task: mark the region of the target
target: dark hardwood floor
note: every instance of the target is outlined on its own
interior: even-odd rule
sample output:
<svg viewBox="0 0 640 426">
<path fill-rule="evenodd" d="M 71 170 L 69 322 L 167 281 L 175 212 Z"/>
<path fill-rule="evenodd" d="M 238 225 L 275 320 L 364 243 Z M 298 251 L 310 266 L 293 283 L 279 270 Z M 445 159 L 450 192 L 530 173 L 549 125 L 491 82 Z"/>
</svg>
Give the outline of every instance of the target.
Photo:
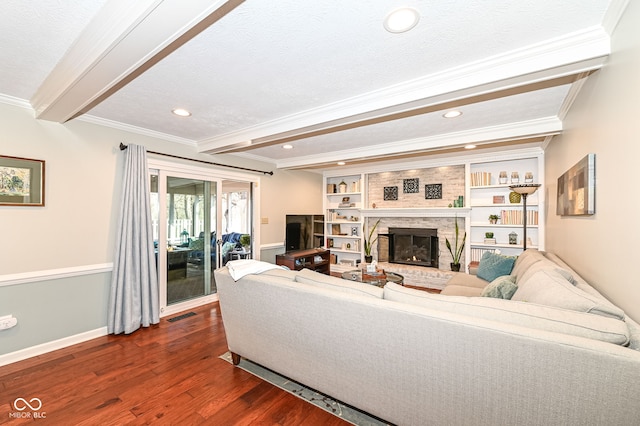
<svg viewBox="0 0 640 426">
<path fill-rule="evenodd" d="M 218 303 L 214 303 L 192 310 L 196 315 L 172 323 L 163 318 L 159 325 L 137 331 L 130 335 L 106 336 L 9 365 L 0 368 L 0 424 L 22 424 L 36 421 L 42 424 L 65 425 L 110 425 L 133 424 L 182 425 L 245 425 L 249 424 L 266 425 L 340 425 L 348 423 L 236 367 L 218 357 L 228 350 Z M 17 418 L 13 403 L 19 397 L 28 401 L 37 397 L 43 404 L 37 412 L 47 417 L 43 419 Z"/>
</svg>

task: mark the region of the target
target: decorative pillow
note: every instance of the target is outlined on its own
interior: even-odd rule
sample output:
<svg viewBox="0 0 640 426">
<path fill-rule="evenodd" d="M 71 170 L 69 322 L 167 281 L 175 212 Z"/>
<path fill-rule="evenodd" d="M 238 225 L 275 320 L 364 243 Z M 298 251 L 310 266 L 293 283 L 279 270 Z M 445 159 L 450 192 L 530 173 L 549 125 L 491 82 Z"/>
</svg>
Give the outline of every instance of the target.
<svg viewBox="0 0 640 426">
<path fill-rule="evenodd" d="M 516 257 L 510 256 L 505 256 L 491 252 L 485 252 L 482 257 L 479 264 L 477 274 L 478 277 L 490 282 L 501 276 L 508 275 L 511 273 Z"/>
<path fill-rule="evenodd" d="M 497 278 L 484 288 L 481 295 L 483 297 L 490 297 L 503 299 L 510 300 L 513 295 L 517 290 L 517 286 L 515 283 L 515 277 L 511 277 L 510 275 L 505 275 Z"/>
<path fill-rule="evenodd" d="M 222 255 L 224 258 L 224 256 L 235 248 L 235 243 L 227 242 L 223 244 L 222 249 Z"/>
<path fill-rule="evenodd" d="M 189 249 L 196 250 L 203 250 L 204 248 L 204 239 L 200 238 L 192 240 L 189 243 Z"/>
</svg>

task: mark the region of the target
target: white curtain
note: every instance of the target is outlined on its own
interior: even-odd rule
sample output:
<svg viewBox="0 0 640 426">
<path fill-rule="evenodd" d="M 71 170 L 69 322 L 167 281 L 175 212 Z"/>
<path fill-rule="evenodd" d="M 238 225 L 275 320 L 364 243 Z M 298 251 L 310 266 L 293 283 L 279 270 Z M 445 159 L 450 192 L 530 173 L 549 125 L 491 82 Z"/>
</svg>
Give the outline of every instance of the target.
<svg viewBox="0 0 640 426">
<path fill-rule="evenodd" d="M 150 202 L 150 190 L 145 147 L 130 144 L 126 150 L 126 155 L 121 208 L 116 241 L 114 267 L 112 278 L 108 315 L 108 333 L 131 333 L 142 326 L 146 327 L 159 322 L 159 290 L 154 252 Z"/>
</svg>

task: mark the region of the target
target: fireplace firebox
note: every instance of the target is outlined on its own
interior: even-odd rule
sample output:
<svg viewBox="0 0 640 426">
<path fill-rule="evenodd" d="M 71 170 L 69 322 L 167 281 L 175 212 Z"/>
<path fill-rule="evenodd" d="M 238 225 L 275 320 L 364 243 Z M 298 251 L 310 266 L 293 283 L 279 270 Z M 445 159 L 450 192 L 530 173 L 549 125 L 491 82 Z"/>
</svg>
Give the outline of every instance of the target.
<svg viewBox="0 0 640 426">
<path fill-rule="evenodd" d="M 388 236 L 388 261 L 394 263 L 424 266 L 438 268 L 439 264 L 439 247 L 437 233 L 437 229 L 423 228 L 389 228 Z"/>
</svg>

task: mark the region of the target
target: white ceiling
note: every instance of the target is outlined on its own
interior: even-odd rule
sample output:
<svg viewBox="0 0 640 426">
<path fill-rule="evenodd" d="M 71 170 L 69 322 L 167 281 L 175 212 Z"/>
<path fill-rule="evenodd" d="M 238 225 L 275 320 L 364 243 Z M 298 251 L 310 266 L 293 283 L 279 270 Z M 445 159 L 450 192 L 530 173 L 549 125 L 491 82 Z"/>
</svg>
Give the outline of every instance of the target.
<svg viewBox="0 0 640 426">
<path fill-rule="evenodd" d="M 33 108 L 39 119 L 63 122 L 72 119 L 83 119 L 163 136 L 203 153 L 231 153 L 270 162 L 281 168 L 308 168 L 332 166 L 340 159 L 349 162 L 422 155 L 444 149 L 459 149 L 467 143 L 511 145 L 541 143 L 562 131 L 562 118 L 586 76 L 603 65 L 610 50 L 609 36 L 628 0 L 458 0 L 408 1 L 370 0 L 281 1 L 127 0 L 3 0 L 0 31 L 0 100 Z M 400 5 L 418 9 L 421 22 L 409 32 L 394 35 L 383 29 L 383 18 Z M 193 116 L 180 119 L 169 112 L 177 106 L 191 110 Z M 454 107 L 464 113 L 460 118 L 444 119 L 442 113 Z M 284 142 L 295 148 L 283 150 Z"/>
</svg>

